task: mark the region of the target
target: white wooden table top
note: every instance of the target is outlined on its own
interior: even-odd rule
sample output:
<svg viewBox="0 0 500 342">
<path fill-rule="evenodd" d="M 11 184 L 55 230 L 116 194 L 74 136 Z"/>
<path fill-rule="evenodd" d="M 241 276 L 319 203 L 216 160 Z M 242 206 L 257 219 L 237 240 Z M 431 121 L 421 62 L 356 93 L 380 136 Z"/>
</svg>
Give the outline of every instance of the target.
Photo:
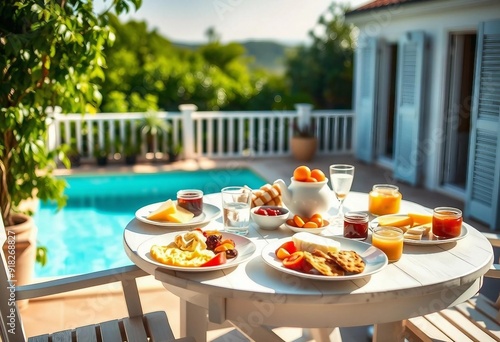
<svg viewBox="0 0 500 342">
<path fill-rule="evenodd" d="M 261 257 L 261 249 L 270 242 L 293 235 L 292 231 L 283 226 L 273 231 L 262 230 L 252 225 L 248 237 L 257 245 L 257 251 L 248 261 L 234 268 L 211 272 L 193 273 L 158 270 L 156 266 L 139 257 L 136 252 L 139 245 L 154 236 L 175 231 L 170 228 L 156 227 L 133 219 L 124 229 L 124 247 L 127 254 L 134 263 L 164 283 L 168 289 L 185 300 L 208 309 L 212 321 L 235 320 L 246 317 L 250 320 L 249 310 L 265 318 L 265 324 L 277 326 L 293 326 L 315 328 L 323 328 L 335 326 L 353 326 L 391 322 L 437 311 L 461 302 L 475 294 L 482 284 L 482 276 L 489 268 L 493 261 L 492 247 L 480 232 L 467 224 L 468 235 L 461 240 L 447 244 L 425 246 L 405 245 L 402 258 L 398 261 L 390 264 L 379 272 L 365 278 L 343 281 L 321 281 L 301 278 L 283 273 L 268 266 Z M 345 210 L 367 210 L 368 195 L 364 193 L 350 192 L 343 206 Z M 400 213 L 414 212 L 431 213 L 431 209 L 403 200 Z M 205 195 L 204 201 L 220 207 L 220 194 Z M 206 228 L 217 229 L 222 228 L 222 218 L 220 217 Z M 272 309 L 259 307 L 259 303 L 272 305 Z M 341 235 L 340 231 L 331 234 Z M 366 242 L 370 243 L 370 236 Z"/>
</svg>

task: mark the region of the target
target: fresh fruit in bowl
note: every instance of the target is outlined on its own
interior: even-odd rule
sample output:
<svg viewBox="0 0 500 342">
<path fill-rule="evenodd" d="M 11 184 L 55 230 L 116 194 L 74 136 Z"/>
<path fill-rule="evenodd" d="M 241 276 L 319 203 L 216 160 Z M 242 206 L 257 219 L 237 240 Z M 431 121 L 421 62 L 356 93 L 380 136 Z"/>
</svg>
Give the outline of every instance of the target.
<svg viewBox="0 0 500 342">
<path fill-rule="evenodd" d="M 307 182 L 322 182 L 326 180 L 326 177 L 324 173 L 319 169 L 315 169 L 311 170 L 308 166 L 303 165 L 296 168 L 293 173 L 293 177 L 296 181 Z"/>
<path fill-rule="evenodd" d="M 290 229 L 295 232 L 299 232 L 306 231 L 315 234 L 319 234 L 330 224 L 328 220 L 324 219 L 321 214 L 315 213 L 309 218 L 302 216 L 298 215 L 294 215 L 291 219 L 288 219 L 285 223 L 286 227 Z"/>
<path fill-rule="evenodd" d="M 289 210 L 285 208 L 277 206 L 259 206 L 251 209 L 251 216 L 253 221 L 261 228 L 267 230 L 272 230 L 277 228 L 287 220 L 289 216 Z"/>
</svg>

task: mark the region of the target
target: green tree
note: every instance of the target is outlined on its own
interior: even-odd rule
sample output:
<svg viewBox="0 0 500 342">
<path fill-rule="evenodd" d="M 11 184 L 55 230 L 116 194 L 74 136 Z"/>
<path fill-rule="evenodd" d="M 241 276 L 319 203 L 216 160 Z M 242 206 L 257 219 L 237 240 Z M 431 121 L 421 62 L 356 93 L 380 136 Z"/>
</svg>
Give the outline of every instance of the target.
<svg viewBox="0 0 500 342">
<path fill-rule="evenodd" d="M 64 182 L 52 176 L 56 157 L 62 149 L 50 151 L 46 143 L 47 132 L 50 116 L 49 108 L 60 107 L 63 113 L 80 112 L 95 112 L 101 101 L 101 96 L 96 82 L 103 79 L 106 60 L 102 50 L 114 38 L 107 24 L 112 10 L 121 13 L 140 6 L 142 0 L 113 0 L 109 6 L 100 13 L 96 13 L 93 1 L 81 0 L 27 0 L 21 1 L 7 0 L 0 2 L 0 108 L 1 112 L 0 129 L 0 209 L 6 226 L 13 224 L 11 214 L 23 200 L 30 198 L 34 195 L 43 200 L 56 199 L 60 205 L 64 204 Z"/>
<path fill-rule="evenodd" d="M 299 103 L 305 100 L 314 104 L 315 108 L 351 108 L 352 102 L 353 67 L 354 45 L 353 26 L 345 23 L 344 19 L 348 6 L 333 3 L 326 14 L 332 18 L 327 20 L 324 15 L 320 17 L 315 29 L 309 32 L 313 41 L 311 46 L 301 46 L 296 53 L 288 59 L 286 73 L 290 88 L 291 96 L 300 99 Z"/>
<path fill-rule="evenodd" d="M 146 24 L 133 21 L 123 24 L 113 17 L 112 22 L 116 37 L 116 43 L 105 51 L 109 62 L 102 90 L 104 97 L 102 109 L 113 112 L 119 91 L 128 104 L 120 107 L 132 110 L 131 97 L 133 93 L 144 99 L 148 94 L 158 98 L 157 107 L 166 110 L 177 110 L 179 104 L 188 102 L 196 104 L 200 110 L 237 109 L 244 109 L 249 100 L 259 92 L 264 77 L 263 73 L 254 74 L 248 66 L 249 62 L 243 46 L 237 43 L 221 44 L 215 31 L 211 31 L 208 43 L 195 50 L 189 50 L 173 46 L 171 42 L 154 31 L 148 31 Z"/>
</svg>

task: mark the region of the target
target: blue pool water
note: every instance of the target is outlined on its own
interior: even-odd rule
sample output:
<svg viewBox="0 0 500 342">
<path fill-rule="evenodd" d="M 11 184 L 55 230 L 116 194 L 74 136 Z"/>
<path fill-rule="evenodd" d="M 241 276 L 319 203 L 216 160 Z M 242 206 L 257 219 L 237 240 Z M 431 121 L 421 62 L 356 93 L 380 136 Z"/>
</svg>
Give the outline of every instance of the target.
<svg viewBox="0 0 500 342">
<path fill-rule="evenodd" d="M 245 185 L 256 189 L 267 182 L 261 177 L 248 169 L 216 169 L 191 172 L 185 171 L 174 171 L 151 174 L 120 174 L 78 175 L 64 177 L 68 184 L 65 192 L 68 197 L 67 205 L 58 213 L 54 204 L 42 203 L 34 218 L 39 230 L 38 235 L 38 243 L 48 248 L 48 264 L 43 267 L 37 264 L 35 271 L 36 277 L 49 277 L 84 273 L 131 264 L 123 250 L 122 243 L 123 229 L 134 216 L 136 210 L 146 205 L 176 198 L 177 190 L 189 188 L 201 189 L 206 194 L 218 192 L 225 186 L 238 185 Z"/>
</svg>

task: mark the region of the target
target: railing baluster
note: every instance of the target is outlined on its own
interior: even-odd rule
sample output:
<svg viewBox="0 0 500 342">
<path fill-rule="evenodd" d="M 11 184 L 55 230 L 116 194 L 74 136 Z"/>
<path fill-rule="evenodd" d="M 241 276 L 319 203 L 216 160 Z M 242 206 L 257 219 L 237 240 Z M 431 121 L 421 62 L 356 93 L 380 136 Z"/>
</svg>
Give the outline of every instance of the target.
<svg viewBox="0 0 500 342">
<path fill-rule="evenodd" d="M 140 143 L 141 157 L 145 157 L 147 152 L 152 152 L 156 157 L 158 152 L 166 153 L 176 148 L 185 139 L 193 142 L 193 157 L 241 158 L 247 156 L 247 150 L 257 156 L 279 156 L 291 154 L 288 140 L 293 134 L 292 122 L 297 118 L 297 111 L 241 112 L 195 112 L 191 116 L 192 130 L 181 130 L 182 113 L 170 113 L 162 112 L 158 114 L 170 123 L 172 128 L 167 134 L 158 135 L 153 143 L 152 150 L 148 151 L 146 137 L 142 132 L 138 132 L 138 120 L 143 118 L 143 113 L 103 113 L 95 115 L 67 114 L 59 114 L 54 117 L 54 129 L 51 133 L 56 135 L 50 140 L 58 144 L 76 142 L 76 147 L 83 160 L 93 157 L 95 148 L 108 148 L 111 153 L 120 152 L 124 155 L 124 148 L 127 140 L 136 146 Z M 316 131 L 319 141 L 319 154 L 334 154 L 351 153 L 353 148 L 352 135 L 354 116 L 353 111 L 332 111 L 323 110 L 311 112 L 316 125 Z M 120 148 L 115 144 L 120 142 Z"/>
<path fill-rule="evenodd" d="M 82 141 L 82 121 L 80 120 L 76 121 L 75 122 L 75 129 L 76 143 L 76 147 L 81 156 L 83 148 Z"/>
</svg>

